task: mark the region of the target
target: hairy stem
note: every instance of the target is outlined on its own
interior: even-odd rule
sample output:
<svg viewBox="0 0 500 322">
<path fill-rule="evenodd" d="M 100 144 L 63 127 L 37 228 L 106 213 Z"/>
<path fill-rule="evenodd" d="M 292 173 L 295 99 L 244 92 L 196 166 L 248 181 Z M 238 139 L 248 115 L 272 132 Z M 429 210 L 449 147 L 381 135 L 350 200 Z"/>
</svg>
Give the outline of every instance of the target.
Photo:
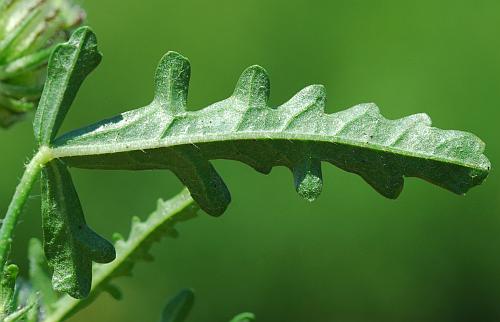
<svg viewBox="0 0 500 322">
<path fill-rule="evenodd" d="M 42 147 L 35 155 L 28 165 L 17 187 L 1 226 L 0 231 L 0 272 L 2 272 L 8 257 L 12 241 L 12 235 L 15 228 L 21 212 L 35 181 L 44 165 L 52 158 L 51 150 L 46 147 Z"/>
</svg>

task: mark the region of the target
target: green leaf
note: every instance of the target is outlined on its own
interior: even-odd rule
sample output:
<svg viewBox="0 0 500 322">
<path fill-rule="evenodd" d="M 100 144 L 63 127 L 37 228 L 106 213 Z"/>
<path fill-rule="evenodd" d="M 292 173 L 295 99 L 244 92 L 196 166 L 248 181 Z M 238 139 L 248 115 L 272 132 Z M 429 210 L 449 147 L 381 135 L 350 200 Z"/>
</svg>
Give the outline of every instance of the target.
<svg viewBox="0 0 500 322">
<path fill-rule="evenodd" d="M 253 66 L 244 71 L 233 93 L 229 98 L 198 111 L 187 111 L 186 105 L 190 66 L 188 60 L 179 54 L 170 51 L 161 60 L 155 78 L 156 89 L 154 101 L 146 106 L 71 132 L 53 142 L 53 154 L 70 166 L 95 169 L 170 169 L 184 183 L 203 210 L 213 215 L 221 215 L 230 201 L 228 189 L 209 161 L 213 159 L 226 159 L 242 161 L 263 173 L 269 173 L 274 166 L 285 166 L 293 172 L 296 188 L 300 195 L 309 200 L 314 200 L 322 189 L 321 162 L 328 162 L 346 171 L 358 174 L 377 191 L 387 198 L 396 198 L 402 190 L 404 177 L 418 177 L 458 194 L 463 194 L 486 178 L 491 164 L 483 154 L 484 143 L 473 134 L 450 130 L 443 130 L 432 127 L 429 117 L 422 113 L 396 120 L 385 119 L 374 104 L 361 104 L 344 111 L 330 114 L 324 112 L 326 98 L 324 88 L 318 84 L 307 87 L 281 106 L 272 108 L 267 105 L 270 89 L 267 73 L 260 66 Z"/>
<path fill-rule="evenodd" d="M 93 280 L 90 296 L 82 300 L 74 299 L 68 296 L 64 296 L 54 305 L 60 309 L 47 317 L 47 322 L 59 321 L 67 318 L 89 304 L 102 292 L 109 292 L 114 298 L 121 299 L 121 292 L 113 283 L 114 279 L 119 277 L 132 275 L 132 271 L 136 263 L 140 261 L 149 261 L 153 258 L 149 251 L 154 242 L 156 242 L 166 236 L 177 237 L 178 233 L 175 229 L 176 224 L 196 217 L 199 209 L 187 190 L 184 190 L 173 198 L 166 201 L 158 200 L 157 207 L 155 211 L 149 215 L 145 221 L 141 222 L 137 216 L 132 219 L 132 225 L 129 236 L 126 240 L 119 234 L 115 234 L 116 259 L 112 262 L 105 265 L 95 264 L 93 267 Z"/>
<path fill-rule="evenodd" d="M 53 269 L 52 284 L 57 291 L 65 292 L 76 298 L 82 298 L 87 296 L 91 288 L 92 270 L 92 261 L 103 263 L 111 262 L 116 256 L 113 245 L 98 235 L 87 226 L 84 217 L 80 202 L 69 173 L 65 166 L 58 160 L 53 160 L 46 165 L 42 172 L 42 218 L 44 237 L 44 249 L 49 265 Z"/>
<path fill-rule="evenodd" d="M 97 48 L 97 42 L 95 34 L 87 27 L 81 27 L 74 32 L 68 42 L 57 46 L 54 50 L 49 60 L 47 81 L 38 107 L 34 122 L 34 128 L 35 136 L 40 146 L 49 144 L 57 133 L 75 97 L 77 92 L 85 78 L 97 67 L 100 62 L 102 57 Z"/>
<path fill-rule="evenodd" d="M 250 322 L 255 321 L 255 316 L 253 313 L 245 312 L 246 313 L 241 313 L 234 317 L 230 322 Z"/>
<path fill-rule="evenodd" d="M 169 300 L 162 312 L 160 322 L 181 322 L 185 321 L 194 303 L 194 293 L 191 289 L 186 289 L 179 292 L 179 293 Z"/>
<path fill-rule="evenodd" d="M 35 290 L 40 294 L 41 299 L 40 303 L 43 311 L 46 313 L 50 313 L 55 309 L 54 305 L 58 299 L 58 295 L 53 291 L 48 268 L 48 264 L 45 257 L 42 244 L 37 238 L 31 238 L 29 245 L 28 255 L 29 261 L 29 272 L 30 282 Z"/>
<path fill-rule="evenodd" d="M 165 236 L 177 237 L 177 231 L 174 229 L 176 224 L 196 217 L 199 208 L 196 205 L 187 190 L 184 190 L 173 198 L 166 201 L 158 200 L 157 207 L 155 211 L 149 215 L 147 219 L 142 223 L 138 217 L 133 217 L 130 233 L 126 240 L 119 235 L 115 235 L 115 246 L 117 255 L 116 260 L 107 265 L 96 265 L 94 271 L 96 282 L 105 277 L 107 282 L 114 278 L 121 276 L 130 276 L 135 263 L 139 261 L 151 261 L 153 258 L 149 251 L 154 242 L 161 240 Z"/>
</svg>

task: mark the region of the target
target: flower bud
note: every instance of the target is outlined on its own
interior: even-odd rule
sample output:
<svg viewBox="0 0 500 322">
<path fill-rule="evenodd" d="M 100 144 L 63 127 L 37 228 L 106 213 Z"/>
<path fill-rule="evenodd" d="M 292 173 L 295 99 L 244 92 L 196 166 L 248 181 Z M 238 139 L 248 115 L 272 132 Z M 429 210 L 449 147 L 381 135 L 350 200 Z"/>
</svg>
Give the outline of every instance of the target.
<svg viewBox="0 0 500 322">
<path fill-rule="evenodd" d="M 69 37 L 71 30 L 81 24 L 85 16 L 84 11 L 70 0 L 0 0 L 0 127 L 7 127 L 23 117 L 25 113 L 36 108 L 38 100 L 41 94 L 46 76 L 46 67 L 49 56 L 55 46 L 59 43 L 66 41 Z"/>
</svg>

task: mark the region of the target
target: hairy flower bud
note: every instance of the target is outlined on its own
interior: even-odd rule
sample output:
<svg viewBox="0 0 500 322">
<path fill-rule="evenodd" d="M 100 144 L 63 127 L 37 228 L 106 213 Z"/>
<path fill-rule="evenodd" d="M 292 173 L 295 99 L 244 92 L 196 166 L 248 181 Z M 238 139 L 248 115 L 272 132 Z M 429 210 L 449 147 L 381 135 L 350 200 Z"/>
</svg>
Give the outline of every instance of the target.
<svg viewBox="0 0 500 322">
<path fill-rule="evenodd" d="M 46 65 L 52 49 L 59 43 L 67 40 L 72 29 L 81 24 L 85 16 L 84 11 L 70 0 L 0 0 L 0 127 L 7 127 L 21 118 L 25 113 L 35 108 L 43 88 L 46 76 Z"/>
</svg>

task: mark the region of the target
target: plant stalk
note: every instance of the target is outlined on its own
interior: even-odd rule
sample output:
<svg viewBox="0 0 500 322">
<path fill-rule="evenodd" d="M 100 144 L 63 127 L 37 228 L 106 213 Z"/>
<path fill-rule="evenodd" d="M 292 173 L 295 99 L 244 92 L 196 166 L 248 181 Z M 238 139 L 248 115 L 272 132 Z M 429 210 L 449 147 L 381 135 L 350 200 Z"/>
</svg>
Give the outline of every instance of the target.
<svg viewBox="0 0 500 322">
<path fill-rule="evenodd" d="M 0 272 L 3 272 L 10 250 L 12 242 L 12 236 L 22 210 L 26 202 L 34 183 L 43 167 L 52 157 L 51 150 L 47 147 L 41 147 L 26 167 L 25 171 L 17 187 L 1 226 L 0 231 Z"/>
</svg>

